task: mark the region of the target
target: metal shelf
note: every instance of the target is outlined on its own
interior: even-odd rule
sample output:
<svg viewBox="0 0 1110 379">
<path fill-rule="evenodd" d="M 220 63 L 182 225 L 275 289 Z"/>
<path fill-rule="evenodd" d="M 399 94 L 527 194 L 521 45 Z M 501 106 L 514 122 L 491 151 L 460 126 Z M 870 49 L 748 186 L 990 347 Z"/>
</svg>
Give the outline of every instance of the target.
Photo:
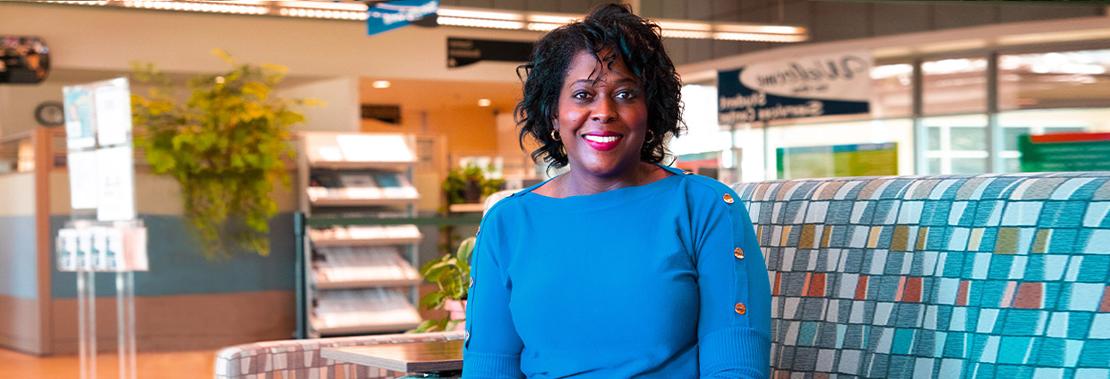
<svg viewBox="0 0 1110 379">
<path fill-rule="evenodd" d="M 417 321 L 397 323 L 367 323 L 358 325 L 327 327 L 320 326 L 319 322 L 316 318 L 312 318 L 312 325 L 314 330 L 321 335 L 337 335 L 350 334 L 401 332 L 416 328 L 423 321 Z"/>
<path fill-rule="evenodd" d="M 411 244 L 418 243 L 422 240 L 422 236 L 418 237 L 394 238 L 367 238 L 363 239 L 347 238 L 319 239 L 312 239 L 312 243 L 316 246 L 321 247 L 363 246 L 381 246 L 390 245 Z"/>
<path fill-rule="evenodd" d="M 420 284 L 423 279 L 418 277 L 417 278 L 399 279 L 374 279 L 354 280 L 332 281 L 326 281 L 316 280 L 315 285 L 317 289 L 353 289 L 377 287 L 403 287 Z"/>
<path fill-rule="evenodd" d="M 402 161 L 394 162 L 369 162 L 347 161 L 315 161 L 308 163 L 311 168 L 316 169 L 339 170 L 372 170 L 401 171 L 406 170 L 409 166 L 415 163 L 410 161 L 406 162 Z"/>
<path fill-rule="evenodd" d="M 414 204 L 419 198 L 418 196 L 414 197 L 398 198 L 361 198 L 339 197 L 332 197 L 321 197 L 309 200 L 311 206 L 336 207 L 349 207 L 372 206 L 382 206 L 405 205 Z"/>
</svg>

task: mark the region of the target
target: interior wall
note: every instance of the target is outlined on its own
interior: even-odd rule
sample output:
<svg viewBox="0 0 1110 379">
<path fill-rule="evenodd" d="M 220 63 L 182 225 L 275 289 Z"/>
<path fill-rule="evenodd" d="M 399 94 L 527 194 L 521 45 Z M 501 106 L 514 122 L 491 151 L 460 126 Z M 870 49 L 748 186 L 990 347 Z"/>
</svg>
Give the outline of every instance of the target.
<svg viewBox="0 0 1110 379">
<path fill-rule="evenodd" d="M 314 106 L 299 106 L 295 109 L 302 113 L 307 121 L 296 126 L 296 130 L 317 131 L 345 131 L 349 132 L 358 131 L 359 127 L 359 94 L 358 89 L 359 77 L 342 77 L 323 79 L 299 85 L 281 89 L 277 92 L 282 96 L 291 99 L 312 99 L 321 102 Z"/>
<path fill-rule="evenodd" d="M 491 110 L 483 108 L 457 109 L 430 110 L 426 111 L 402 109 L 402 122 L 398 125 L 389 124 L 370 120 L 361 120 L 361 130 L 367 132 L 387 132 L 432 135 L 441 135 L 445 137 L 447 150 L 450 154 L 450 165 L 454 165 L 457 158 L 461 156 L 480 155 L 498 155 L 498 137 L 496 131 L 496 114 Z"/>
<path fill-rule="evenodd" d="M 0 346 L 26 352 L 35 353 L 41 350 L 40 326 L 42 321 L 39 309 L 40 300 L 38 294 L 39 281 L 35 234 L 36 230 L 35 209 L 35 180 L 33 172 L 0 174 L 0 303 Z"/>
<path fill-rule="evenodd" d="M 36 107 L 46 101 L 62 102 L 62 84 L 47 82 L 35 85 L 0 85 L 0 136 L 9 136 L 15 134 L 28 132 L 39 125 L 35 118 L 34 113 Z"/>
</svg>

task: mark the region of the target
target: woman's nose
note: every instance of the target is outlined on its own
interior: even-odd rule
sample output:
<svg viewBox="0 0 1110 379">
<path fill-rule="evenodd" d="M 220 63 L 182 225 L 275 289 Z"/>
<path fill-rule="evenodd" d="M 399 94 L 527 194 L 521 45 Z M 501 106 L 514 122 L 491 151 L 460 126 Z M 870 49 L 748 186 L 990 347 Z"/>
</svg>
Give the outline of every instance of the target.
<svg viewBox="0 0 1110 379">
<path fill-rule="evenodd" d="M 590 120 L 595 122 L 606 123 L 613 121 L 616 117 L 614 103 L 613 105 L 613 100 L 606 97 L 600 97 L 594 104 L 593 108 L 591 110 Z"/>
</svg>

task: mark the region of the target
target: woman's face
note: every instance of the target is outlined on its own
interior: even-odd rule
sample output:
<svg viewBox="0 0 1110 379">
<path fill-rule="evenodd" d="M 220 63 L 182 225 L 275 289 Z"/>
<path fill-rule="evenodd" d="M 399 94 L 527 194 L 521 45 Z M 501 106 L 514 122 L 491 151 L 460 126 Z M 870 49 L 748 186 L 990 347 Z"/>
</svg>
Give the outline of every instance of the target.
<svg viewBox="0 0 1110 379">
<path fill-rule="evenodd" d="M 580 51 L 573 59 L 568 68 L 558 101 L 558 114 L 556 122 L 559 136 L 565 147 L 571 170 L 581 170 L 597 177 L 617 177 L 631 172 L 640 160 L 640 151 L 647 133 L 647 109 L 642 86 L 620 58 L 614 58 L 611 64 L 605 63 L 613 52 L 606 50 L 600 54 L 601 62 L 589 51 Z"/>
</svg>

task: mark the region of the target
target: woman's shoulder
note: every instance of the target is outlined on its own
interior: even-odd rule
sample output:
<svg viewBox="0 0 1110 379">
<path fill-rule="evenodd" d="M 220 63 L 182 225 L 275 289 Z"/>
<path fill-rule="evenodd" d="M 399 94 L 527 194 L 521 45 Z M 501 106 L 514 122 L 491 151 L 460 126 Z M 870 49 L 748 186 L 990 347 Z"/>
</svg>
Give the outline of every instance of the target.
<svg viewBox="0 0 1110 379">
<path fill-rule="evenodd" d="M 515 191 L 503 191 L 499 192 L 487 199 L 482 219 L 484 220 L 502 217 L 506 217 L 508 213 L 512 213 L 510 209 L 518 208 L 521 197 L 526 191 L 521 190 Z M 491 197 L 496 196 L 496 198 Z"/>
<path fill-rule="evenodd" d="M 696 174 L 689 172 L 683 172 L 683 180 L 690 184 L 684 187 L 686 190 L 686 196 L 695 201 L 702 200 L 707 201 L 711 199 L 716 202 L 721 202 L 728 204 L 739 201 L 739 197 L 735 190 L 726 184 L 716 179 L 702 175 Z"/>
</svg>

